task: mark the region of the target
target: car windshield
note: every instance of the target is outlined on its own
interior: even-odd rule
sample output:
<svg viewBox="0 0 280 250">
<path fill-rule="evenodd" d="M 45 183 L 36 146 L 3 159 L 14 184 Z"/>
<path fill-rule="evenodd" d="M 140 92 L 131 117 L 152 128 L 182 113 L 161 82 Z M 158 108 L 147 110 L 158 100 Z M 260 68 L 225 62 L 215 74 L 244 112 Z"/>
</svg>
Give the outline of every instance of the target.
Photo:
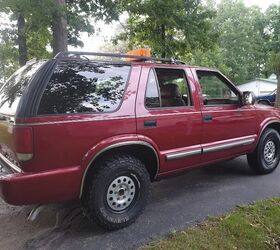
<svg viewBox="0 0 280 250">
<path fill-rule="evenodd" d="M 0 113 L 8 115 L 14 115 L 16 111 L 21 97 L 24 91 L 34 74 L 45 61 L 41 61 L 39 62 L 35 62 L 29 63 L 18 70 L 9 78 L 0 91 Z"/>
</svg>

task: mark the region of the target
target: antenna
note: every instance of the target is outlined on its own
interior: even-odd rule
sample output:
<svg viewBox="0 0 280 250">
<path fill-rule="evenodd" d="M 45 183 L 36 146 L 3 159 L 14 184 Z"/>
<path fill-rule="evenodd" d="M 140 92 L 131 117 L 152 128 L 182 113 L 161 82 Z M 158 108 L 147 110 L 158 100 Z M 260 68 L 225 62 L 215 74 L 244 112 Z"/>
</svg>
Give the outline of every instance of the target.
<svg viewBox="0 0 280 250">
<path fill-rule="evenodd" d="M 173 64 L 176 64 L 177 61 L 175 55 L 173 51 L 169 45 L 166 41 L 165 39 L 165 45 L 171 53 L 172 55 L 173 56 L 169 59 L 171 60 Z"/>
</svg>

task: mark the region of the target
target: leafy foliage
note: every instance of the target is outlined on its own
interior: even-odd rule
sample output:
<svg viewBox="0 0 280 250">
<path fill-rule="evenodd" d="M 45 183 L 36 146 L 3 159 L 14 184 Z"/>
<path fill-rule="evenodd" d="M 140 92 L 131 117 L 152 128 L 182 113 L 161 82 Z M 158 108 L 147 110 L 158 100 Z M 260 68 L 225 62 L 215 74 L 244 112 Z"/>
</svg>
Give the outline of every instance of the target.
<svg viewBox="0 0 280 250">
<path fill-rule="evenodd" d="M 51 31 L 54 13 L 58 11 L 65 13 L 68 23 L 68 44 L 76 47 L 78 46 L 82 47 L 83 43 L 81 39 L 82 32 L 87 32 L 89 35 L 94 33 L 94 28 L 90 18 L 101 19 L 107 22 L 117 18 L 118 14 L 115 1 L 111 0 L 107 1 L 69 0 L 66 1 L 66 9 L 58 8 L 53 0 L 46 0 L 42 1 L 32 0 L 0 0 L 0 14 L 5 15 L 5 19 L 8 17 L 12 25 L 8 27 L 0 26 L 0 35 L 1 67 L 0 71 L 1 75 L 0 79 L 3 80 L 8 76 L 18 67 L 17 58 L 20 56 L 17 48 L 19 43 L 16 23 L 19 15 L 23 15 L 25 22 L 24 32 L 26 39 L 26 43 L 28 59 L 35 58 L 48 58 L 52 55 L 49 49 L 52 44 L 53 38 Z"/>
<path fill-rule="evenodd" d="M 16 46 L 15 48 L 13 40 L 14 38 L 13 30 L 3 24 L 2 29 L 1 31 L 0 29 L 0 87 L 11 74 L 15 71 L 18 66 L 18 62 L 17 60 L 18 56 L 18 52 Z"/>
<path fill-rule="evenodd" d="M 267 26 L 269 36 L 269 40 L 267 44 L 269 51 L 269 66 L 268 66 L 272 71 L 276 73 L 278 80 L 277 86 L 277 90 L 275 106 L 279 108 L 280 108 L 280 35 L 279 37 L 280 31 L 280 5 L 273 5 L 267 10 L 266 14 L 268 21 L 268 28 Z"/>
<path fill-rule="evenodd" d="M 156 56 L 174 56 L 172 50 L 176 55 L 176 56 L 185 54 L 185 52 L 195 48 L 201 48 L 203 49 L 211 47 L 215 38 L 215 32 L 210 32 L 211 28 L 209 20 L 213 17 L 213 13 L 205 8 L 199 1 L 193 0 L 189 1 L 181 0 L 172 0 L 168 1 L 158 0 L 132 1 L 126 0 L 122 2 L 122 8 L 127 11 L 129 17 L 125 28 L 125 32 L 119 35 L 117 39 L 125 40 L 128 39 L 130 47 L 145 46 L 150 47 Z"/>
<path fill-rule="evenodd" d="M 11 43 L 7 42 L 1 42 L 0 45 L 0 87 L 6 80 L 16 69 L 18 67 L 17 60 L 17 51 L 16 49 Z"/>
<path fill-rule="evenodd" d="M 215 28 L 218 32 L 220 34 L 218 42 L 219 46 L 221 49 L 221 54 L 224 63 L 229 69 L 229 76 L 238 83 L 261 76 L 267 59 L 267 53 L 264 44 L 267 39 L 265 32 L 265 25 L 266 25 L 264 16 L 258 7 L 246 7 L 242 1 L 238 0 L 222 0 L 217 9 L 217 17 L 215 21 Z"/>
</svg>

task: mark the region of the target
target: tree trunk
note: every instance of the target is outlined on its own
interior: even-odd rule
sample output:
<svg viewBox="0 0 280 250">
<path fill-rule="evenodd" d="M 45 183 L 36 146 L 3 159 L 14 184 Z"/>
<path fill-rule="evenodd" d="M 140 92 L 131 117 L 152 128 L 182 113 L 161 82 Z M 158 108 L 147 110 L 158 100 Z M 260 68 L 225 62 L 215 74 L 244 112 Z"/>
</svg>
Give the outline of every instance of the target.
<svg viewBox="0 0 280 250">
<path fill-rule="evenodd" d="M 54 5 L 55 3 L 56 10 L 53 15 L 52 29 L 53 35 L 53 45 L 52 43 L 53 51 L 54 55 L 55 55 L 60 52 L 64 52 L 68 50 L 67 47 L 67 20 L 65 14 L 65 6 L 66 8 L 65 0 L 54 0 Z"/>
<path fill-rule="evenodd" d="M 160 28 L 160 32 L 162 43 L 162 48 L 161 57 L 164 58 L 166 57 L 166 38 L 165 29 L 165 25 L 161 25 Z"/>
<path fill-rule="evenodd" d="M 277 68 L 277 73 L 276 71 L 277 75 L 277 91 L 276 95 L 275 106 L 276 108 L 280 108 L 280 63 Z"/>
<path fill-rule="evenodd" d="M 28 59 L 27 54 L 26 34 L 25 31 L 25 20 L 24 16 L 20 13 L 17 21 L 18 35 L 19 56 L 19 62 L 20 66 L 21 66 L 25 65 Z"/>
</svg>

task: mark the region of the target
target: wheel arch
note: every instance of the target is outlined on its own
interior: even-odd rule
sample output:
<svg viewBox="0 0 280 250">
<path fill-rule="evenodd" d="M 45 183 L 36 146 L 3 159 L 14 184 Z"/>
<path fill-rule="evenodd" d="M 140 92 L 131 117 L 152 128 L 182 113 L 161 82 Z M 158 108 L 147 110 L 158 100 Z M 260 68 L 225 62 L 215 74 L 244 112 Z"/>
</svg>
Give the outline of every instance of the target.
<svg viewBox="0 0 280 250">
<path fill-rule="evenodd" d="M 258 144 L 261 137 L 265 129 L 270 128 L 272 128 L 276 130 L 279 134 L 280 136 L 280 121 L 278 120 L 274 120 L 270 121 L 264 124 L 260 130 L 257 141 L 257 145 Z"/>
<path fill-rule="evenodd" d="M 271 102 L 269 100 L 265 99 L 261 99 L 257 101 L 258 104 L 263 103 L 268 103 L 266 104 L 271 105 Z"/>
<path fill-rule="evenodd" d="M 140 159 L 144 164 L 150 176 L 151 181 L 155 180 L 160 168 L 160 163 L 159 156 L 156 150 L 152 145 L 147 142 L 141 141 L 130 141 L 128 142 L 121 142 L 110 145 L 104 148 L 95 154 L 91 160 L 87 165 L 82 175 L 82 179 L 80 187 L 80 193 L 79 198 L 81 199 L 83 194 L 84 188 L 87 182 L 87 178 L 89 175 L 89 171 L 94 171 L 94 165 L 99 161 L 115 153 L 126 153 L 134 156 Z"/>
</svg>

